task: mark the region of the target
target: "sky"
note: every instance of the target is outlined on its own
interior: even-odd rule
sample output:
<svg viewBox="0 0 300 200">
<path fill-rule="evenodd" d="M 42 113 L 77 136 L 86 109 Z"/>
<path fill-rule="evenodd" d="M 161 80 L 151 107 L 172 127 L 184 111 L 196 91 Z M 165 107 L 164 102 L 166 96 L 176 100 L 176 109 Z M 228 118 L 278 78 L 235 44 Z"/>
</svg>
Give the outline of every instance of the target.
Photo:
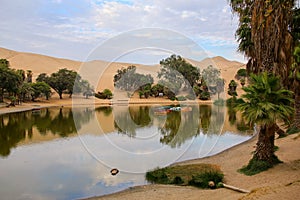
<svg viewBox="0 0 300 200">
<path fill-rule="evenodd" d="M 227 0 L 174 0 L 170 1 L 164 0 L 116 0 L 112 1 L 92 0 L 1 0 L 0 29 L 0 47 L 6 48 L 18 51 L 42 54 L 62 58 L 83 61 L 100 59 L 110 61 L 122 61 L 140 63 L 154 63 L 172 53 L 178 54 L 182 53 L 179 49 L 190 48 L 185 56 L 196 60 L 201 60 L 204 54 L 208 56 L 222 56 L 230 60 L 245 61 L 243 56 L 237 52 L 237 44 L 235 36 L 238 20 L 232 13 Z"/>
</svg>

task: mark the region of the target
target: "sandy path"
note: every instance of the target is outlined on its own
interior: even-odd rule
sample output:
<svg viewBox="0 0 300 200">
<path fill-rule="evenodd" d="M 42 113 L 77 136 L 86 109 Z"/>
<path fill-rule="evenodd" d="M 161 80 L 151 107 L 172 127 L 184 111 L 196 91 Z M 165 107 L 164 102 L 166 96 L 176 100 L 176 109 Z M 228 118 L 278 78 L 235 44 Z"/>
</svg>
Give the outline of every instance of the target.
<svg viewBox="0 0 300 200">
<path fill-rule="evenodd" d="M 256 137 L 247 142 L 232 148 L 214 156 L 202 159 L 198 159 L 184 162 L 179 164 L 211 163 L 220 165 L 225 175 L 225 183 L 249 190 L 251 190 L 251 193 L 247 194 L 238 193 L 227 189 L 209 190 L 202 190 L 192 187 L 185 187 L 166 185 L 151 185 L 135 187 L 118 193 L 101 197 L 90 198 L 90 200 L 111 199 L 133 200 L 144 199 L 156 200 L 161 199 L 203 199 L 241 199 L 245 200 L 260 199 L 290 199 L 292 200 L 299 199 L 300 193 L 300 139 L 299 134 L 288 136 L 288 137 L 276 140 L 276 145 L 279 146 L 279 151 L 276 153 L 284 163 L 280 164 L 269 170 L 253 176 L 246 176 L 237 172 L 237 170 L 247 163 L 251 157 L 251 153 L 254 149 L 257 138 Z"/>
</svg>

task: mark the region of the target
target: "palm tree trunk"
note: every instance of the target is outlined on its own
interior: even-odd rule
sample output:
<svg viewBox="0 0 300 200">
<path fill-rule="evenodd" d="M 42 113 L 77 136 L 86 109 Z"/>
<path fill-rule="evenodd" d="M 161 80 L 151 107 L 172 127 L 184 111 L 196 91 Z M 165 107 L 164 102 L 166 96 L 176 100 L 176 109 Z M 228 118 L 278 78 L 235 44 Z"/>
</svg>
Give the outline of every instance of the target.
<svg viewBox="0 0 300 200">
<path fill-rule="evenodd" d="M 275 155 L 274 154 L 274 148 L 275 130 L 275 126 L 273 125 L 262 125 L 259 134 L 259 136 L 256 149 L 253 157 L 255 160 L 264 161 L 269 162 L 267 163 L 273 164 Z"/>
<path fill-rule="evenodd" d="M 295 96 L 295 113 L 294 120 L 292 126 L 298 128 L 296 129 L 300 129 L 300 94 L 298 93 L 296 93 Z"/>
</svg>

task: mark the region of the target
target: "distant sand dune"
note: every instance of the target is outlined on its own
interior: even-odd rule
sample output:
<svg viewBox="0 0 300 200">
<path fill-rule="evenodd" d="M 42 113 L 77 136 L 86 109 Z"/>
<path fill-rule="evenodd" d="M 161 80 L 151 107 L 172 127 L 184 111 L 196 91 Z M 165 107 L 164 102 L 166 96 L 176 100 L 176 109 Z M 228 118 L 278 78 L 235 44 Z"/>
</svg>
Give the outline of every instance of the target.
<svg viewBox="0 0 300 200">
<path fill-rule="evenodd" d="M 57 71 L 62 68 L 65 68 L 77 71 L 79 71 L 82 77 L 92 83 L 98 91 L 108 88 L 114 91 L 113 82 L 113 77 L 117 70 L 122 67 L 126 67 L 130 65 L 134 65 L 137 66 L 137 73 L 150 74 L 153 76 L 155 83 L 157 80 L 157 73 L 159 70 L 159 64 L 151 66 L 145 65 L 125 63 L 119 63 L 117 62 L 111 63 L 104 61 L 96 61 L 82 62 L 65 59 L 30 53 L 17 52 L 12 50 L 9 50 L 4 48 L 0 48 L 0 58 L 8 59 L 12 68 L 27 70 L 32 70 L 34 79 L 41 73 L 45 73 L 50 74 Z M 197 61 L 189 59 L 187 61 L 198 67 L 202 70 L 208 66 L 211 65 L 220 69 L 222 78 L 224 78 L 227 84 L 229 83 L 231 79 L 234 79 L 236 72 L 239 68 L 245 67 L 245 64 L 235 61 L 229 61 L 222 57 L 218 56 L 213 58 L 207 58 L 201 61 Z"/>
</svg>

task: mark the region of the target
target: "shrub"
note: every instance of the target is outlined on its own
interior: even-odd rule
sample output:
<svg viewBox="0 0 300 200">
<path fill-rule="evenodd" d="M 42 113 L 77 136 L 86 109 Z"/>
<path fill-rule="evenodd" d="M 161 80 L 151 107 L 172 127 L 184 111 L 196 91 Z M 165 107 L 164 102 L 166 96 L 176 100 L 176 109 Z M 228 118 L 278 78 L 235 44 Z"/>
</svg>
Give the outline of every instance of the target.
<svg viewBox="0 0 300 200">
<path fill-rule="evenodd" d="M 247 76 L 247 72 L 246 69 L 240 69 L 237 71 L 236 78 L 239 79 L 243 77 L 246 77 Z"/>
<path fill-rule="evenodd" d="M 256 160 L 258 159 L 253 158 L 250 160 L 248 165 L 243 167 L 244 168 L 239 169 L 238 171 L 246 175 L 251 176 L 259 173 L 263 171 L 265 171 L 272 167 L 276 164 L 281 163 L 281 161 L 275 156 L 273 157 L 273 161 L 274 162 L 270 163 L 266 161 Z"/>
<path fill-rule="evenodd" d="M 222 182 L 224 176 L 222 172 L 218 166 L 209 164 L 194 164 L 190 165 L 174 166 L 162 168 L 158 168 L 152 171 L 146 172 L 146 179 L 152 183 L 165 184 L 187 185 L 191 185 L 203 188 L 208 188 L 209 181 L 213 181 L 216 183 Z"/>
<path fill-rule="evenodd" d="M 190 185 L 202 188 L 209 188 L 208 182 L 209 183 L 210 181 L 214 181 L 212 182 L 217 183 L 222 182 L 224 175 L 222 173 L 215 171 L 207 171 L 192 177 L 193 178 L 189 181 L 189 185 Z"/>
<path fill-rule="evenodd" d="M 97 98 L 104 99 L 111 99 L 113 95 L 111 91 L 108 89 L 104 89 L 103 92 L 101 92 L 95 93 L 95 97 Z"/>
<path fill-rule="evenodd" d="M 170 183 L 170 179 L 169 181 L 168 177 L 166 173 L 166 168 L 163 168 L 161 169 L 158 168 L 152 171 L 147 172 L 146 175 L 146 179 L 151 182 L 154 183 L 165 184 Z"/>
<path fill-rule="evenodd" d="M 204 92 L 201 92 L 200 97 L 201 100 L 209 100 L 210 98 L 210 93 L 206 91 L 202 91 Z"/>
</svg>

